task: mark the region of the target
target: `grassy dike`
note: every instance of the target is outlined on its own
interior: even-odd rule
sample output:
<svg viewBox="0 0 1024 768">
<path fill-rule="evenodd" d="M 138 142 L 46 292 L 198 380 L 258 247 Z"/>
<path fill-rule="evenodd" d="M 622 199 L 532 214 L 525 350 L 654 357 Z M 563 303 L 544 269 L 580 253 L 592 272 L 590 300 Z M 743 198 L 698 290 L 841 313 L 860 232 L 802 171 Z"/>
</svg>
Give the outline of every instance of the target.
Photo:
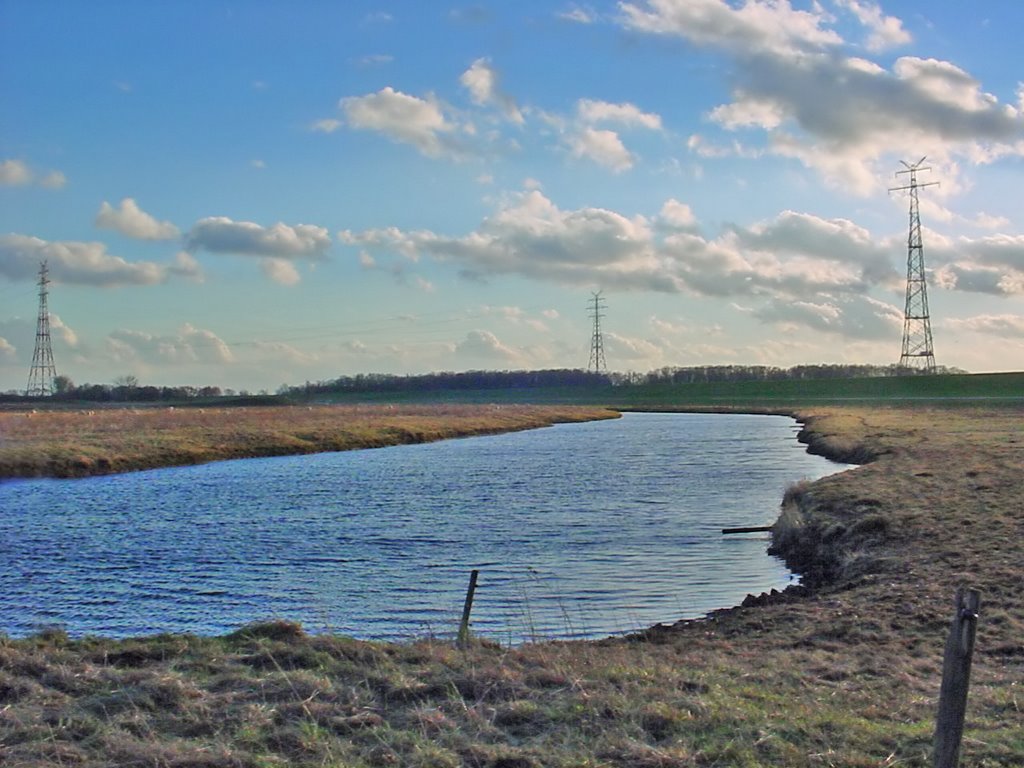
<svg viewBox="0 0 1024 768">
<path fill-rule="evenodd" d="M 796 486 L 787 493 L 773 545 L 806 573 L 807 589 L 747 600 L 748 606 L 719 611 L 703 620 L 660 626 L 631 637 L 592 642 L 542 643 L 510 649 L 479 641 L 463 652 L 437 641 L 395 645 L 308 634 L 286 622 L 247 627 L 225 637 L 162 636 L 124 640 L 70 640 L 57 631 L 21 640 L 0 639 L 0 763 L 5 765 L 272 766 L 750 766 L 927 766 L 953 591 L 964 583 L 982 590 L 982 606 L 961 764 L 965 766 L 1024 766 L 1024 409 L 973 406 L 955 407 L 815 407 L 794 413 L 806 424 L 802 437 L 816 453 L 867 462 L 851 472 Z"/>
<path fill-rule="evenodd" d="M 36 410 L 25 408 L 0 411 L 0 478 L 27 477 L 79 477 L 231 459 L 275 456 L 381 447 L 536 428 L 562 422 L 575 422 L 618 417 L 616 412 L 595 406 L 487 405 L 453 404 L 444 405 L 345 405 L 185 408 L 163 407 Z"/>
</svg>

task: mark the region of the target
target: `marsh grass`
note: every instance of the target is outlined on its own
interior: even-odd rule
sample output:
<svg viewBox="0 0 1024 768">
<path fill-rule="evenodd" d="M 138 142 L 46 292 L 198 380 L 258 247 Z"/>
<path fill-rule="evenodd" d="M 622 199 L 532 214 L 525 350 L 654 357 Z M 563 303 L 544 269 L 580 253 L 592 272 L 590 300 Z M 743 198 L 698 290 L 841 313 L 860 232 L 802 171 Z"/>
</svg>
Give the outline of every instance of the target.
<svg viewBox="0 0 1024 768">
<path fill-rule="evenodd" d="M 236 458 L 260 457 L 380 447 L 535 428 L 558 423 L 614 418 L 619 414 L 599 407 L 507 405 L 449 405 L 441 406 L 342 405 L 336 406 L 281 406 L 221 408 L 110 408 L 95 410 L 40 410 L 0 411 L 0 477 L 76 477 Z"/>
<path fill-rule="evenodd" d="M 803 567 L 820 571 L 804 596 L 784 593 L 754 608 L 737 608 L 627 637 L 588 642 L 544 642 L 512 647 L 476 640 L 464 651 L 438 640 L 387 644 L 314 633 L 286 621 L 250 626 L 220 638 L 165 635 L 138 639 L 69 638 L 58 630 L 23 639 L 0 639 L 0 761 L 6 766 L 489 766 L 776 766 L 857 768 L 928 765 L 943 650 L 955 587 L 968 583 L 982 590 L 982 606 L 961 764 L 978 768 L 1024 766 L 1024 608 L 1020 591 L 1024 561 L 1024 420 L 1019 410 L 960 409 L 953 411 L 891 409 L 816 411 L 806 419 L 816 449 L 827 454 L 859 450 L 875 460 L 859 468 L 791 489 L 778 531 L 789 531 L 793 551 L 803 551 Z"/>
</svg>

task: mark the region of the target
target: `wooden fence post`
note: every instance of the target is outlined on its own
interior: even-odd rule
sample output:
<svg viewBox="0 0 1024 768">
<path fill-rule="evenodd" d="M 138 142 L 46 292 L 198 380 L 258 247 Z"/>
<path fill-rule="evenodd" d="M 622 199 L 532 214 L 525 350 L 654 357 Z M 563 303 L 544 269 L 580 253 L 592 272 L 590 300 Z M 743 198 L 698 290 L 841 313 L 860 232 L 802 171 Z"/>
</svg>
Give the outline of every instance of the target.
<svg viewBox="0 0 1024 768">
<path fill-rule="evenodd" d="M 934 741 L 934 768 L 957 768 L 963 731 L 970 674 L 980 603 L 979 592 L 962 588 L 957 591 L 955 603 L 955 612 L 945 650 L 943 673 Z"/>
<path fill-rule="evenodd" d="M 467 591 L 464 607 L 457 638 L 457 647 L 464 648 L 468 645 L 469 639 L 469 622 L 479 571 L 475 569 L 471 571 L 471 573 L 469 585 Z"/>
</svg>

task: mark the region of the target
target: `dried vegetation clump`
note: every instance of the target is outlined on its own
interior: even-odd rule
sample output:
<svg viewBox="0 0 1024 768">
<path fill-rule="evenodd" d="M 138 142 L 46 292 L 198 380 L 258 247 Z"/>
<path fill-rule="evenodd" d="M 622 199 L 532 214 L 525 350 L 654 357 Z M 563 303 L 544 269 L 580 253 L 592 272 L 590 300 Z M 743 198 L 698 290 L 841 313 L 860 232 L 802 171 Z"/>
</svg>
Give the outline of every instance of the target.
<svg viewBox="0 0 1024 768">
<path fill-rule="evenodd" d="M 616 412 L 596 407 L 508 405 L 448 405 L 442 406 L 340 405 L 336 406 L 280 406 L 216 408 L 109 408 L 94 410 L 0 411 L 0 477 L 77 477 L 230 459 L 313 453 L 390 446 L 534 428 L 556 423 L 615 418 Z"/>
<path fill-rule="evenodd" d="M 71 639 L 56 631 L 25 639 L 0 639 L 0 762 L 6 766 L 501 766 L 776 766 L 817 767 L 928 766 L 944 645 L 956 587 L 969 584 L 982 590 L 982 606 L 962 756 L 965 767 L 1024 766 L 1024 440 L 1024 415 L 1018 410 L 855 410 L 815 411 L 811 426 L 828 439 L 859 447 L 875 460 L 854 470 L 791 488 L 774 543 L 808 573 L 806 587 L 699 620 L 659 626 L 631 637 L 592 642 L 528 644 L 514 649 L 476 640 L 464 651 L 436 641 L 391 645 L 308 633 L 287 621 L 247 627 L 222 638 L 167 636 L 125 640 Z"/>
</svg>

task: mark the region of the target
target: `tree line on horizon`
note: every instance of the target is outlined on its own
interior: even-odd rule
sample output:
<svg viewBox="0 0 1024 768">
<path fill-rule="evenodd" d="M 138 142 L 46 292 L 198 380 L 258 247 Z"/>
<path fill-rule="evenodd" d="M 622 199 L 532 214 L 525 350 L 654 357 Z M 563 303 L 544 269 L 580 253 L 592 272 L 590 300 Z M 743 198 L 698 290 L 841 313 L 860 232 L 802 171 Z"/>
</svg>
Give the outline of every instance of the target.
<svg viewBox="0 0 1024 768">
<path fill-rule="evenodd" d="M 415 375 L 363 374 L 341 376 L 335 379 L 279 388 L 278 394 L 289 396 L 311 396 L 327 394 L 380 392 L 427 392 L 445 390 L 466 390 L 564 388 L 594 389 L 607 387 L 682 384 L 885 377 L 912 375 L 924 372 L 895 365 L 812 364 L 787 368 L 757 365 L 731 365 L 679 367 L 667 366 L 645 373 L 603 373 L 574 369 L 553 369 L 533 371 L 511 371 L 477 370 L 461 372 L 441 372 Z M 937 373 L 968 373 L 960 369 L 939 366 Z"/>
<path fill-rule="evenodd" d="M 572 369 L 520 370 L 479 370 L 405 375 L 377 373 L 346 375 L 332 379 L 295 385 L 281 385 L 275 394 L 288 398 L 303 398 L 331 394 L 435 392 L 439 391 L 562 388 L 588 390 L 615 387 L 724 383 L 751 381 L 784 381 L 904 376 L 924 373 L 896 365 L 844 364 L 809 364 L 786 368 L 760 365 L 666 366 L 647 372 L 607 373 Z M 229 397 L 251 398 L 253 393 L 211 386 L 163 386 L 141 385 L 135 376 L 120 376 L 111 384 L 76 384 L 67 376 L 56 376 L 52 399 L 66 401 L 111 402 L 166 402 Z M 1 401 L 34 400 L 16 392 L 0 394 Z M 968 373 L 961 369 L 939 366 L 936 373 L 961 374 Z M 265 397 L 269 393 L 263 389 L 258 396 Z"/>
</svg>

